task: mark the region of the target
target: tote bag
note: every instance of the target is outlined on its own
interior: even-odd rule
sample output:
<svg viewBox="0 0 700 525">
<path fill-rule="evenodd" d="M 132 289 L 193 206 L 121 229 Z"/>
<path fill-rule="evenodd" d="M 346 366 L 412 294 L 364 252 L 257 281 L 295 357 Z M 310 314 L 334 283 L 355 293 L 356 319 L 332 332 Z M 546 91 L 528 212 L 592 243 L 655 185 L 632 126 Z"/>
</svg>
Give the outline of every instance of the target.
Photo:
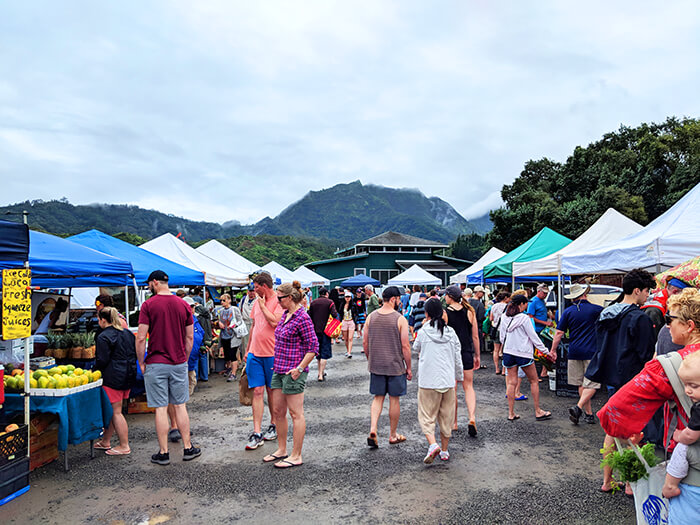
<svg viewBox="0 0 700 525">
<path fill-rule="evenodd" d="M 341 332 L 341 322 L 330 315 L 328 321 L 324 330 L 325 335 L 332 338 L 336 338 L 340 336 Z"/>
</svg>

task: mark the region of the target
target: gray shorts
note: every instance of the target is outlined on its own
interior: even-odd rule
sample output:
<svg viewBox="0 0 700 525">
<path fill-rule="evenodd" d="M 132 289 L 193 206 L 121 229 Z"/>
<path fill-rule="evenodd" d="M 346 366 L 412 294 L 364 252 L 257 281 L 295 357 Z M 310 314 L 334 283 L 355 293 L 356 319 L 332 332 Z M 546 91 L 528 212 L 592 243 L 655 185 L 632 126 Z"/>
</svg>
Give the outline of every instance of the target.
<svg viewBox="0 0 700 525">
<path fill-rule="evenodd" d="M 152 408 L 165 407 L 169 404 L 178 405 L 186 403 L 189 398 L 188 362 L 186 362 L 181 364 L 175 365 L 160 363 L 147 364 L 145 372 L 143 375 L 147 399 L 147 405 Z"/>
</svg>

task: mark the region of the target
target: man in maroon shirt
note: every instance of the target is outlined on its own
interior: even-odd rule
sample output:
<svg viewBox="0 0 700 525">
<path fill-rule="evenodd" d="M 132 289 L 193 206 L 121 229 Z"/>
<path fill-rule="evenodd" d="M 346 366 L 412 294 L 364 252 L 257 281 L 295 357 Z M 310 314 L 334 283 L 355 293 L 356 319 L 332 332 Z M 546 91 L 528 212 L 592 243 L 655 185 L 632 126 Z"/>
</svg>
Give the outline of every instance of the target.
<svg viewBox="0 0 700 525">
<path fill-rule="evenodd" d="M 170 463 L 168 448 L 168 405 L 173 404 L 177 426 L 182 436 L 184 448 L 183 460 L 188 461 L 201 455 L 201 450 L 193 446 L 190 439 L 190 424 L 185 402 L 189 399 L 188 372 L 188 363 L 189 351 L 193 344 L 193 316 L 190 308 L 182 299 L 170 293 L 168 285 L 168 275 L 157 269 L 148 276 L 148 286 L 153 296 L 143 304 L 140 312 L 136 346 L 137 357 L 144 377 L 148 406 L 156 409 L 156 429 L 160 452 L 152 455 L 151 462 L 165 466 Z M 148 338 L 148 352 L 146 356 L 146 342 Z"/>
<path fill-rule="evenodd" d="M 309 315 L 313 322 L 316 335 L 319 342 L 319 353 L 317 354 L 318 364 L 318 381 L 324 381 L 326 375 L 325 371 L 327 360 L 332 358 L 332 353 L 331 338 L 324 333 L 325 328 L 330 316 L 337 319 L 338 315 L 334 302 L 328 298 L 329 293 L 326 288 L 319 289 L 319 298 L 311 302 L 309 310 Z"/>
</svg>

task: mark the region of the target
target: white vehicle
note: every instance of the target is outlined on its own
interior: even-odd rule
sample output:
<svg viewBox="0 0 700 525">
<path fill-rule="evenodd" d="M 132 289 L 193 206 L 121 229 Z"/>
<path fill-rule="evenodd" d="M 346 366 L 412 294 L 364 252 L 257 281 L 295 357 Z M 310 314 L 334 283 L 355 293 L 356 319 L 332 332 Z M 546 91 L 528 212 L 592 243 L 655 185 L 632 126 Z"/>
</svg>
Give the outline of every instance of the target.
<svg viewBox="0 0 700 525">
<path fill-rule="evenodd" d="M 612 286 L 592 284 L 590 287 L 591 289 L 588 294 L 588 300 L 590 303 L 599 305 L 603 307 L 607 306 L 618 297 L 622 290 L 621 288 Z M 556 309 L 557 307 L 557 300 L 555 290 L 553 287 L 545 299 L 545 301 L 547 308 Z M 570 294 L 570 285 L 565 285 L 564 290 L 564 295 Z M 564 308 L 565 308 L 571 305 L 571 301 L 565 299 L 564 304 Z"/>
</svg>

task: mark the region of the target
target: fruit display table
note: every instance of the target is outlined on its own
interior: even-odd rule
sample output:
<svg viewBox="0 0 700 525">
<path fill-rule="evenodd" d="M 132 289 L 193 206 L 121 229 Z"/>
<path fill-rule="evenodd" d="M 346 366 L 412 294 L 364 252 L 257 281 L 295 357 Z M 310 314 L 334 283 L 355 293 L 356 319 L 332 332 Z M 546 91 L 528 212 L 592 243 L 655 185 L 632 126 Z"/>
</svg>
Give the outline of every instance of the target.
<svg viewBox="0 0 700 525">
<path fill-rule="evenodd" d="M 103 429 L 108 426 L 112 417 L 112 407 L 103 389 L 98 387 L 58 397 L 47 397 L 31 396 L 30 401 L 30 410 L 33 412 L 58 414 L 59 419 L 58 442 L 58 449 L 64 452 L 64 467 L 68 471 L 68 459 L 67 452 L 68 444 L 74 445 L 90 441 L 91 456 L 95 455 L 91 444 L 93 440 L 98 439 Z M 23 396 L 19 394 L 6 394 L 5 409 L 9 416 L 23 411 Z"/>
</svg>

